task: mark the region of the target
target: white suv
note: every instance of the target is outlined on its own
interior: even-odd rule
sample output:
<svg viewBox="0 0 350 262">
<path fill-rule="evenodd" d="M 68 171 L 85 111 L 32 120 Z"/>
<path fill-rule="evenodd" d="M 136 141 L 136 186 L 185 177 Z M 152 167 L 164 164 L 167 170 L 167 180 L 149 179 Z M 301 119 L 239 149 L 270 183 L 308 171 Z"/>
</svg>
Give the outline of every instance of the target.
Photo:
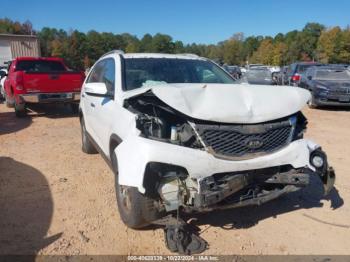
<svg viewBox="0 0 350 262">
<path fill-rule="evenodd" d="M 82 150 L 87 153 L 94 153 L 98 151 L 103 155 L 116 175 L 116 189 L 119 212 L 124 223 L 133 228 L 140 228 L 176 210 L 183 212 L 203 212 L 249 205 L 257 205 L 308 185 L 310 176 L 315 175 L 323 180 L 326 194 L 332 188 L 335 177 L 333 170 L 328 165 L 326 155 L 317 144 L 302 137 L 308 123 L 301 111 L 311 97 L 308 91 L 294 87 L 258 86 L 243 84 L 236 84 L 229 74 L 210 60 L 189 54 L 176 55 L 164 54 L 125 54 L 120 51 L 113 51 L 101 57 L 92 68 L 83 86 L 80 108 L 80 118 L 82 130 Z"/>
</svg>

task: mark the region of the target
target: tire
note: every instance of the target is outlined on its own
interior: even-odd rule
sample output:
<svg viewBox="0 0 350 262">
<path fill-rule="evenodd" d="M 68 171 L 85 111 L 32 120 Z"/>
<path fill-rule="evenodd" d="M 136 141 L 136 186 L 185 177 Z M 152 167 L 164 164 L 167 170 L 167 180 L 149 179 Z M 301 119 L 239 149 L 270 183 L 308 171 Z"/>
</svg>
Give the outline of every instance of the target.
<svg viewBox="0 0 350 262">
<path fill-rule="evenodd" d="M 70 103 L 69 106 L 73 114 L 78 114 L 79 112 L 79 104 L 75 103 Z"/>
<path fill-rule="evenodd" d="M 127 186 L 119 185 L 118 178 L 116 167 L 115 155 L 113 152 L 112 163 L 113 170 L 116 175 L 115 179 L 116 195 L 117 203 L 120 217 L 124 224 L 130 228 L 137 229 L 143 228 L 151 224 L 151 222 L 160 218 L 166 214 L 164 212 L 160 212 L 155 205 L 155 200 L 146 196 L 146 195 L 140 193 L 136 187 L 131 187 Z"/>
<path fill-rule="evenodd" d="M 26 116 L 27 114 L 26 107 L 24 103 L 22 104 L 17 104 L 15 100 L 14 106 L 15 110 L 15 113 L 16 117 L 17 117 L 21 118 Z"/>
<path fill-rule="evenodd" d="M 309 108 L 315 109 L 319 106 L 318 105 L 315 100 L 314 96 L 312 93 L 311 99 L 308 103 Z"/>
<path fill-rule="evenodd" d="M 5 94 L 7 93 L 4 93 L 5 103 L 8 108 L 13 108 L 14 106 L 14 101 L 9 99 L 7 95 Z"/>
<path fill-rule="evenodd" d="M 82 151 L 87 154 L 97 154 L 98 152 L 94 146 L 91 142 L 88 136 L 85 126 L 84 118 L 82 116 L 81 121 L 81 126 L 82 144 Z"/>
</svg>

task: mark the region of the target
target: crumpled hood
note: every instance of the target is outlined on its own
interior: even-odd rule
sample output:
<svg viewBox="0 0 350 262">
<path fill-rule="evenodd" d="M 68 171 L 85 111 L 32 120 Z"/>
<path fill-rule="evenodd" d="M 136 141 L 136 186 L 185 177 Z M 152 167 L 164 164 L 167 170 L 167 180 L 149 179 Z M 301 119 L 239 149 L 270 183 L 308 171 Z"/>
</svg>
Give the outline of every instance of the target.
<svg viewBox="0 0 350 262">
<path fill-rule="evenodd" d="M 230 85 L 226 84 L 176 84 L 168 85 L 160 85 L 152 87 L 152 92 L 161 100 L 168 105 L 184 114 L 197 119 L 228 123 L 256 123 L 269 121 L 287 116 L 299 111 L 304 107 L 310 98 L 310 92 L 300 88 L 283 86 L 266 86 L 256 85 L 234 84 Z"/>
<path fill-rule="evenodd" d="M 141 94 L 151 90 L 154 95 L 171 107 L 184 114 L 196 119 L 226 123 L 257 123 L 269 121 L 281 118 L 290 115 L 299 111 L 303 108 L 311 97 L 310 92 L 301 88 L 285 86 L 272 86 L 239 84 L 162 84 L 148 88 L 144 88 L 128 95 L 129 97 Z"/>
</svg>

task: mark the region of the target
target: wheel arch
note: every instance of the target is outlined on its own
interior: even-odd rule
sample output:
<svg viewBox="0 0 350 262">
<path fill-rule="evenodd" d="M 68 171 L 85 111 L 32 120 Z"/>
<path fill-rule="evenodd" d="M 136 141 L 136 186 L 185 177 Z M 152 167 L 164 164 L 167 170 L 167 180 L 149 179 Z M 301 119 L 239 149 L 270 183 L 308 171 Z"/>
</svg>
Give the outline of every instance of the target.
<svg viewBox="0 0 350 262">
<path fill-rule="evenodd" d="M 78 112 L 79 119 L 80 123 L 83 117 L 83 113 L 81 108 L 79 108 L 79 114 Z"/>
<path fill-rule="evenodd" d="M 114 168 L 117 168 L 117 162 L 112 163 L 114 162 L 112 161 L 117 161 L 116 157 L 116 155 L 114 160 L 113 155 L 115 149 L 122 141 L 122 140 L 118 135 L 114 134 L 112 134 L 110 138 L 109 145 L 109 156 L 111 163 Z"/>
</svg>

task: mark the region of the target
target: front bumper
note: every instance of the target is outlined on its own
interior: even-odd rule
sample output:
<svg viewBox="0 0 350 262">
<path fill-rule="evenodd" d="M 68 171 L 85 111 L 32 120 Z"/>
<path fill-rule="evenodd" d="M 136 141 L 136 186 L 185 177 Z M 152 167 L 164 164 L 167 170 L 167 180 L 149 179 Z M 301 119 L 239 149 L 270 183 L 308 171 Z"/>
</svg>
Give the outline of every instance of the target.
<svg viewBox="0 0 350 262">
<path fill-rule="evenodd" d="M 310 154 L 320 146 L 309 140 L 303 139 L 297 140 L 276 152 L 251 159 L 235 161 L 216 158 L 211 154 L 203 150 L 189 148 L 166 143 L 135 136 L 130 136 L 123 141 L 115 150 L 117 156 L 118 162 L 119 183 L 122 185 L 137 187 L 140 192 L 144 194 L 145 190 L 143 185 L 146 167 L 150 162 L 155 162 L 179 166 L 185 168 L 190 178 L 198 181 L 217 173 L 234 172 L 260 169 L 279 166 L 290 165 L 294 168 L 307 168 L 312 171 L 316 171 L 314 167 L 310 165 Z"/>
<path fill-rule="evenodd" d="M 208 212 L 214 210 L 221 210 L 252 205 L 260 205 L 264 203 L 277 198 L 284 194 L 297 191 L 303 187 L 308 186 L 311 180 L 311 176 L 318 176 L 323 183 L 324 189 L 324 195 L 326 195 L 330 192 L 334 185 L 335 179 L 335 171 L 326 163 L 325 167 L 322 171 L 318 170 L 315 172 L 307 168 L 303 168 L 298 170 L 293 170 L 283 173 L 277 173 L 273 175 L 269 174 L 267 179 L 261 174 L 255 177 L 251 174 L 247 173 L 243 174 L 238 174 L 227 178 L 224 184 L 219 185 L 215 185 L 214 189 L 210 188 L 204 183 L 203 189 L 201 193 L 196 194 L 194 201 L 194 205 L 190 206 L 185 206 L 184 209 L 187 212 Z M 258 182 L 253 180 L 260 180 L 259 184 Z M 270 185 L 273 188 L 268 189 Z"/>
<path fill-rule="evenodd" d="M 350 106 L 350 101 L 346 102 L 337 100 L 322 98 L 318 98 L 316 99 L 315 100 L 316 104 L 322 106 Z"/>
<path fill-rule="evenodd" d="M 317 91 L 314 98 L 317 105 L 324 106 L 350 106 L 350 94 L 330 94 L 325 92 L 319 91 Z"/>
<path fill-rule="evenodd" d="M 80 92 L 67 92 L 65 93 L 43 93 L 27 94 L 19 95 L 20 101 L 23 103 L 41 103 L 62 102 L 78 102 L 80 99 Z"/>
</svg>

